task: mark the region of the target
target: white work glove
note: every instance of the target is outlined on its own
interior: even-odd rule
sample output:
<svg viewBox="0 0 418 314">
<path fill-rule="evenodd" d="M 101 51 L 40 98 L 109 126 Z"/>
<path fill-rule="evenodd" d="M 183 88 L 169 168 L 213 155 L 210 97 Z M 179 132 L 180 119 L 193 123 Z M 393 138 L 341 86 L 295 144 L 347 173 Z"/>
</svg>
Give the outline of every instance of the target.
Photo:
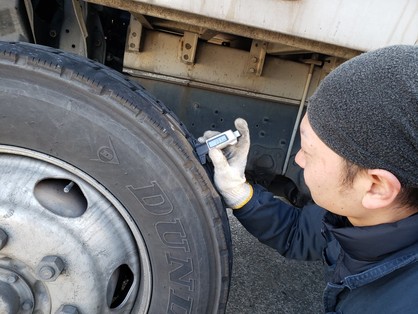
<svg viewBox="0 0 418 314">
<path fill-rule="evenodd" d="M 247 122 L 241 118 L 237 118 L 235 121 L 235 126 L 241 135 L 238 139 L 238 144 L 228 146 L 221 150 L 216 148 L 209 149 L 209 156 L 214 166 L 214 183 L 219 192 L 223 197 L 227 206 L 233 209 L 238 209 L 244 206 L 251 198 L 253 194 L 253 188 L 246 180 L 245 175 L 245 171 L 250 144 L 250 137 Z M 216 131 L 206 131 L 202 137 L 197 140 L 202 142 L 220 133 Z"/>
</svg>

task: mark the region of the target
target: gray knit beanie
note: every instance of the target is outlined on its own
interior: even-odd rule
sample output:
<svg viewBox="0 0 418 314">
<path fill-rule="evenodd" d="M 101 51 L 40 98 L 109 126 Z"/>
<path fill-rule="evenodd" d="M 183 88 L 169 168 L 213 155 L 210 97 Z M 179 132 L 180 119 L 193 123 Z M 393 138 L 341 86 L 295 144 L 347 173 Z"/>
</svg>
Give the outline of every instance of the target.
<svg viewBox="0 0 418 314">
<path fill-rule="evenodd" d="M 314 131 L 322 141 L 338 154 L 357 165 L 370 169 L 384 169 L 389 171 L 397 177 L 403 186 L 410 187 L 418 187 L 418 46 L 397 45 L 388 47 L 365 53 L 345 62 L 329 74 L 322 82 L 309 101 L 307 111 L 308 119 Z"/>
</svg>

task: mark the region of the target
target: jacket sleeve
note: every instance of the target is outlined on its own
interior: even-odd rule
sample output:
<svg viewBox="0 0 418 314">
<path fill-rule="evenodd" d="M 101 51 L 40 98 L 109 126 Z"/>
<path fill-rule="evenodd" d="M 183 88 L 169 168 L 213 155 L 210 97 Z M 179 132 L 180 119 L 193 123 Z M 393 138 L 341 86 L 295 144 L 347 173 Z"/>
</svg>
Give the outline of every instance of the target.
<svg viewBox="0 0 418 314">
<path fill-rule="evenodd" d="M 318 260 L 322 259 L 322 253 L 326 245 L 326 241 L 321 232 L 322 226 L 322 220 L 325 213 L 324 209 L 316 205 L 308 205 L 302 208 L 298 208 L 290 205 L 277 198 L 272 194 L 259 185 L 254 185 L 254 193 L 252 198 L 243 208 L 234 211 L 234 214 L 245 228 L 261 242 L 275 249 L 282 255 L 288 258 L 300 260 Z"/>
</svg>

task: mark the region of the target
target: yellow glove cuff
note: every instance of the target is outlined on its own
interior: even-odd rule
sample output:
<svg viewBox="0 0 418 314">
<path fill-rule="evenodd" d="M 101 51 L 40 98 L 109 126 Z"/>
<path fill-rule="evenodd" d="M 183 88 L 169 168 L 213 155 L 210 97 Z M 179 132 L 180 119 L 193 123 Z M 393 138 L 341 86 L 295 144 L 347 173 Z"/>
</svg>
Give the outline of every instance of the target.
<svg viewBox="0 0 418 314">
<path fill-rule="evenodd" d="M 254 192 L 253 189 L 252 185 L 247 182 L 245 182 L 245 183 L 248 188 L 248 194 L 246 198 L 242 201 L 236 205 L 232 207 L 232 206 L 230 207 L 234 210 L 237 210 L 241 208 L 245 205 L 250 201 L 252 197 Z"/>
</svg>

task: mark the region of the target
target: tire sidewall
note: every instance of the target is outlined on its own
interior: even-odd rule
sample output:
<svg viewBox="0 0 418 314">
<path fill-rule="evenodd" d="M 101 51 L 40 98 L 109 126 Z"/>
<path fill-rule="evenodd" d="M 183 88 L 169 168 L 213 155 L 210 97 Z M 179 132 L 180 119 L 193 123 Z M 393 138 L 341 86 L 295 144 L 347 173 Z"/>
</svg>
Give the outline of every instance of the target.
<svg viewBox="0 0 418 314">
<path fill-rule="evenodd" d="M 155 116 L 159 114 L 153 109 L 144 105 L 138 110 L 121 105 L 121 101 L 111 93 L 107 95 L 92 93 L 87 84 L 52 76 L 38 69 L 10 67 L 6 79 L 0 84 L 3 96 L 0 102 L 3 117 L 0 129 L 0 144 L 18 146 L 56 157 L 83 171 L 102 185 L 123 205 L 137 225 L 145 242 L 152 269 L 152 297 L 149 313 L 199 313 L 216 311 L 217 304 L 210 304 L 219 294 L 217 274 L 221 272 L 215 233 L 221 231 L 213 229 L 209 211 L 216 212 L 213 187 L 203 187 L 192 171 L 199 171 L 201 176 L 202 169 L 196 169 L 196 162 L 184 157 L 184 152 L 177 147 L 178 134 L 161 131 L 170 128 L 170 122 Z M 156 126 L 155 120 L 159 120 L 160 124 Z"/>
</svg>

